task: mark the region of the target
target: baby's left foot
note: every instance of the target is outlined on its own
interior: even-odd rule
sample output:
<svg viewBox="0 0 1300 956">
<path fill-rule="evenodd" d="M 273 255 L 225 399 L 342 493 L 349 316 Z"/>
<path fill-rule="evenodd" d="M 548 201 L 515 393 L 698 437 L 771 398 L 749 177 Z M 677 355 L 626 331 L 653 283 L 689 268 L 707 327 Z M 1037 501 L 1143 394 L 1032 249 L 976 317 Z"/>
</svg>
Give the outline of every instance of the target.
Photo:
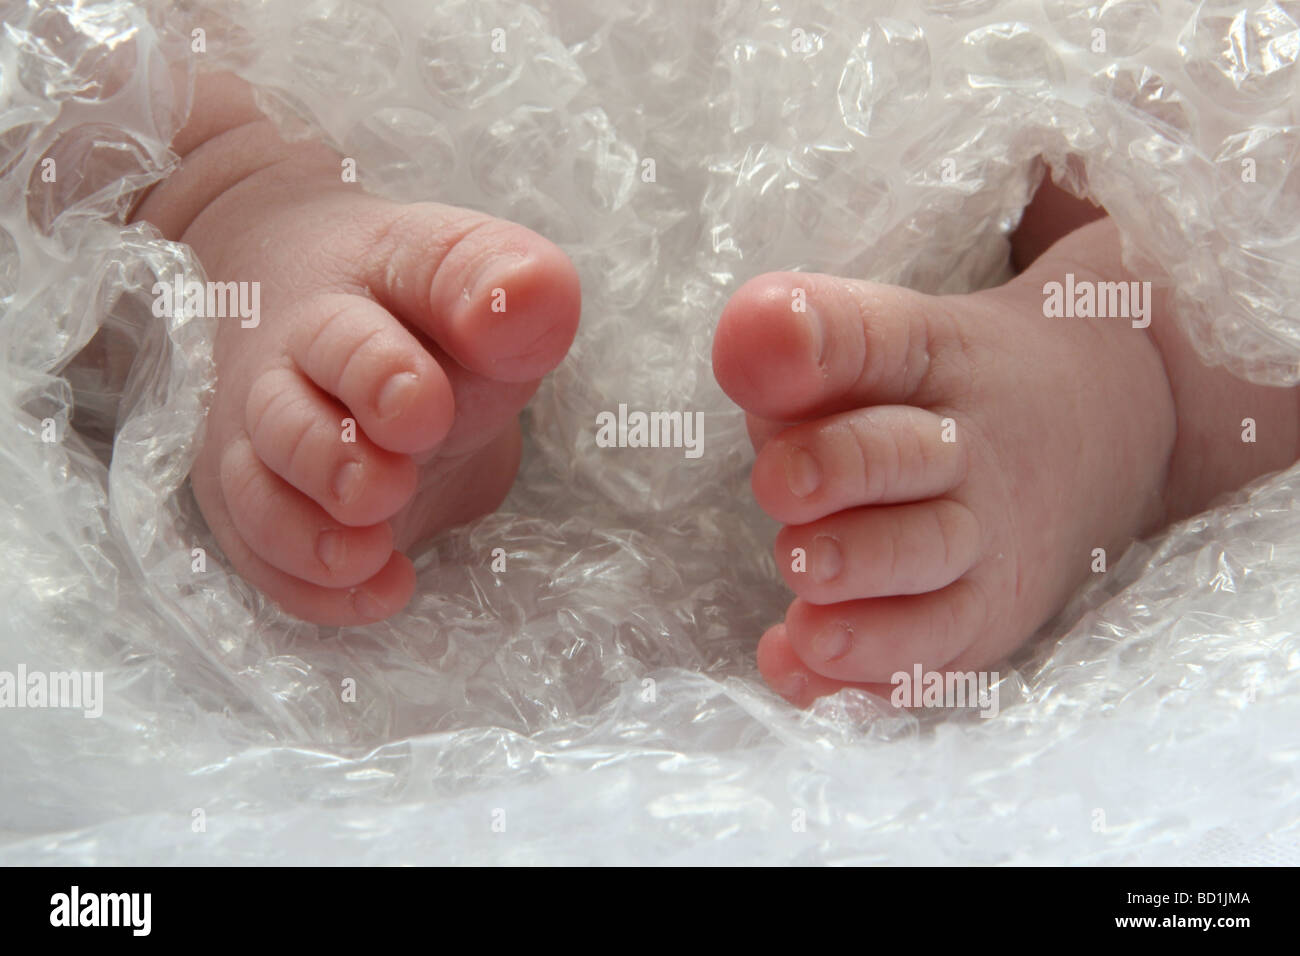
<svg viewBox="0 0 1300 956">
<path fill-rule="evenodd" d="M 248 290 L 248 303 L 259 302 L 252 322 L 223 320 L 215 331 L 216 390 L 190 480 L 199 509 L 234 570 L 286 612 L 318 624 L 355 627 L 396 614 L 415 591 L 415 572 L 406 552 L 420 540 L 497 508 L 513 482 L 521 453 L 518 415 L 544 375 L 562 360 L 576 332 L 580 308 L 579 278 L 566 254 L 525 227 L 433 202 L 399 205 L 368 194 L 340 175 L 342 160 L 318 142 L 285 142 L 257 109 L 248 85 L 231 75 L 205 74 L 198 79 L 192 124 L 176 139 L 182 165 L 141 199 L 135 215 L 194 248 L 213 284 Z"/>
<path fill-rule="evenodd" d="M 895 287 L 816 274 L 776 273 L 759 277 L 738 290 L 724 311 L 714 342 L 714 372 L 723 389 L 746 410 L 757 450 L 751 483 L 759 505 L 785 525 L 775 546 L 776 563 L 798 598 L 758 645 L 758 667 L 774 688 L 799 706 L 851 684 L 889 696 L 891 676 L 900 671 L 969 671 L 995 664 L 1049 620 L 1091 571 L 1100 547 L 1113 563 L 1133 539 L 1204 508 L 1214 495 L 1296 460 L 1298 431 L 1294 391 L 1253 386 L 1199 364 L 1155 296 L 1151 329 L 1136 328 L 1128 318 L 1046 318 L 1044 286 L 1049 282 L 1131 280 L 1119 264 L 1116 228 L 1105 220 L 1075 230 L 1004 287 L 968 295 L 934 297 Z M 1242 419 L 1255 419 L 1260 441 L 1242 444 Z"/>
</svg>

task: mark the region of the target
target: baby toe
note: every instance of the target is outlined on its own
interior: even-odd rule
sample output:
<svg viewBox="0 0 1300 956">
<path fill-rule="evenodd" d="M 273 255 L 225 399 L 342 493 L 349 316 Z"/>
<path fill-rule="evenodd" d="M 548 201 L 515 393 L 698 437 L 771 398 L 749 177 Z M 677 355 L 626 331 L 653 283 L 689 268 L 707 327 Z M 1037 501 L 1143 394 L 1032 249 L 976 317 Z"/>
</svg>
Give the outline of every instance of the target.
<svg viewBox="0 0 1300 956">
<path fill-rule="evenodd" d="M 419 453 L 435 448 L 451 430 L 454 416 L 453 390 L 442 368 L 411 333 L 382 306 L 360 295 L 330 294 L 304 304 L 303 309 L 311 314 L 293 325 L 297 334 L 289 347 L 300 369 L 322 390 L 338 399 L 351 412 L 364 432 L 377 446 L 392 452 Z"/>
<path fill-rule="evenodd" d="M 274 568 L 237 544 L 222 543 L 223 548 L 243 577 L 255 585 L 264 595 L 291 615 L 323 626 L 342 627 L 367 625 L 386 619 L 401 610 L 410 600 L 414 592 L 416 579 L 411 561 L 399 552 L 392 552 L 380 571 L 356 586 L 341 588 L 323 587 Z"/>
<path fill-rule="evenodd" d="M 540 379 L 563 359 L 576 335 L 581 307 L 580 281 L 569 257 L 550 241 L 519 225 L 432 203 L 408 205 L 383 232 L 369 282 L 376 295 L 472 372 L 495 380 L 516 382 Z"/>
<path fill-rule="evenodd" d="M 784 624 L 777 624 L 768 630 L 760 640 L 757 651 L 757 663 L 760 672 L 771 688 L 796 707 L 809 707 L 818 698 L 834 694 L 849 686 L 887 697 L 889 693 L 889 685 L 846 682 L 825 677 L 808 669 L 793 648 Z"/>
<path fill-rule="evenodd" d="M 221 457 L 219 481 L 233 527 L 247 549 L 271 567 L 306 582 L 331 588 L 344 588 L 359 585 L 378 573 L 388 562 L 393 550 L 393 534 L 387 523 L 360 528 L 342 526 L 317 505 L 270 470 L 257 455 L 248 439 L 233 440 Z"/>
<path fill-rule="evenodd" d="M 964 478 L 967 466 L 966 445 L 951 439 L 956 430 L 948 428 L 951 420 L 912 406 L 877 406 L 843 413 L 787 428 L 763 444 L 753 467 L 751 482 L 757 503 L 772 517 L 786 524 L 803 524 L 852 507 L 920 500 L 953 491 Z"/>
<path fill-rule="evenodd" d="M 983 592 L 965 577 L 941 590 L 923 594 L 892 596 L 820 606 L 797 598 L 788 609 L 784 625 L 792 647 L 807 669 L 829 679 L 859 683 L 889 683 L 895 673 L 910 672 L 918 664 L 927 670 L 939 670 L 965 652 L 988 626 L 989 604 Z"/>
<path fill-rule="evenodd" d="M 321 506 L 331 517 L 348 526 L 374 525 L 396 514 L 409 500 L 417 485 L 417 469 L 410 457 L 389 452 L 372 443 L 348 410 L 321 392 L 294 369 L 277 366 L 262 373 L 248 390 L 245 413 L 246 428 L 258 457 L 276 474 Z"/>
<path fill-rule="evenodd" d="M 904 288 L 808 273 L 769 273 L 749 281 L 734 294 L 724 309 L 714 338 L 713 363 L 717 383 L 740 407 L 764 419 L 792 422 L 873 404 L 932 404 L 942 393 L 941 384 L 961 353 L 961 342 L 940 300 Z"/>
<path fill-rule="evenodd" d="M 961 504 L 944 498 L 920 503 L 864 508 L 841 512 L 807 524 L 782 528 L 773 551 L 787 583 L 801 598 L 815 604 L 829 604 L 857 599 L 934 591 L 951 584 L 973 566 L 980 551 L 980 528 L 972 512 Z"/>
</svg>

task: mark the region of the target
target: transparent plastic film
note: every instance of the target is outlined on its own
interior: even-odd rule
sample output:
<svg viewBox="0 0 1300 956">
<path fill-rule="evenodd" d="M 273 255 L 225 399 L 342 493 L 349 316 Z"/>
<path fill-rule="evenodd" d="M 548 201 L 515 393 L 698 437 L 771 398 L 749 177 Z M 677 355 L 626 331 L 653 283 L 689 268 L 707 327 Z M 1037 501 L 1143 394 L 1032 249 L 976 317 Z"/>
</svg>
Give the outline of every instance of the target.
<svg viewBox="0 0 1300 956">
<path fill-rule="evenodd" d="M 336 0 L 151 4 L 3 0 L 0 39 L 0 390 L 0 669 L 101 674 L 100 698 L 79 709 L 0 710 L 0 863 L 820 862 L 1141 863 L 1296 860 L 1300 702 L 1300 468 L 1270 477 L 1115 559 L 1026 652 L 999 670 L 998 714 L 902 710 L 852 689 L 797 712 L 764 685 L 753 662 L 756 640 L 790 602 L 770 551 L 776 527 L 752 502 L 745 418 L 714 382 L 709 353 L 719 313 L 743 281 L 778 268 L 851 275 L 943 294 L 985 288 L 1006 278 L 1008 238 L 1045 170 L 1114 217 L 1129 267 L 1171 292 L 1180 322 L 1203 359 L 1259 384 L 1300 384 L 1300 4 L 1055 0 L 689 3 L 672 0 Z M 574 260 L 583 284 L 582 330 L 526 412 L 523 469 L 501 511 L 441 535 L 416 557 L 417 595 L 395 618 L 363 629 L 321 628 L 285 615 L 229 569 L 186 484 L 213 392 L 213 320 L 150 313 L 153 283 L 204 276 L 193 251 L 123 217 L 130 199 L 176 166 L 169 144 L 188 116 L 196 73 L 235 71 L 289 137 L 319 136 L 360 169 L 365 188 L 398 201 L 439 200 L 519 222 L 551 238 Z M 599 447 L 595 422 L 621 406 L 699 414 L 701 451 Z"/>
</svg>

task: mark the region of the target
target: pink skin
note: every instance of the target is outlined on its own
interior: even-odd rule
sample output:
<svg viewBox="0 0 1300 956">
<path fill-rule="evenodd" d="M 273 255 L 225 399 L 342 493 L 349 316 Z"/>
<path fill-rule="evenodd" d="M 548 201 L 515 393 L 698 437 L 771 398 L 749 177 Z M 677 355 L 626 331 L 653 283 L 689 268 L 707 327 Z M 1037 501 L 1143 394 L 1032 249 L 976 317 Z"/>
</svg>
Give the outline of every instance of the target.
<svg viewBox="0 0 1300 956">
<path fill-rule="evenodd" d="M 797 599 L 758 644 L 758 667 L 773 688 L 800 707 L 849 685 L 889 696 L 891 675 L 899 671 L 985 669 L 1032 637 L 1089 574 L 1093 549 L 1103 547 L 1113 563 L 1131 540 L 1204 509 L 1215 495 L 1294 462 L 1300 453 L 1300 423 L 1295 390 L 1254 386 L 1200 364 L 1157 291 L 1150 329 L 1134 329 L 1126 319 L 1045 319 L 1043 285 L 1072 272 L 1081 279 L 1129 278 L 1118 259 L 1115 227 L 1091 208 L 1047 186 L 1028 212 L 1015 252 L 1030 267 L 1003 287 L 969 295 L 936 297 L 874 283 L 814 274 L 772 273 L 747 282 L 729 301 L 716 332 L 713 357 L 717 381 L 746 412 L 757 455 L 751 482 L 759 506 L 785 526 L 775 542 L 776 562 Z M 1241 420 L 1256 419 L 1259 443 L 1241 443 Z M 807 312 L 791 309 L 796 288 L 806 291 Z M 794 548 L 806 552 L 806 571 L 793 570 Z M 943 441 L 945 419 L 955 424 L 955 442 Z"/>
<path fill-rule="evenodd" d="M 394 614 L 410 600 L 416 580 L 404 550 L 424 537 L 497 508 L 513 481 L 519 459 L 518 413 L 535 391 L 541 377 L 562 360 L 576 332 L 581 302 L 576 270 L 558 247 L 523 227 L 434 202 L 398 206 L 341 181 L 338 157 L 316 144 L 286 144 L 253 106 L 246 86 L 231 76 L 207 76 L 199 83 L 193 120 L 174 146 L 185 158 L 179 170 L 145 196 L 134 214 L 193 246 L 211 280 L 261 282 L 261 324 L 245 329 L 237 319 L 221 320 L 214 348 L 219 383 L 191 480 L 200 508 L 221 548 L 240 575 L 293 615 L 325 625 L 363 625 Z M 355 421 L 355 441 L 345 441 L 345 420 Z M 503 292 L 505 312 L 492 310 Z"/>
</svg>

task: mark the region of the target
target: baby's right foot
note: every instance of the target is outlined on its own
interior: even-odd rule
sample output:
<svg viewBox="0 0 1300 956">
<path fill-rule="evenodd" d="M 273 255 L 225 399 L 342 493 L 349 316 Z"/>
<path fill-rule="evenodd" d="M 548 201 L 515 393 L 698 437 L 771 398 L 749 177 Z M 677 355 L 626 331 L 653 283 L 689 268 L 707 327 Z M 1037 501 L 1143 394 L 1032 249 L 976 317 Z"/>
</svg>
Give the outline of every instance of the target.
<svg viewBox="0 0 1300 956">
<path fill-rule="evenodd" d="M 253 107 L 246 86 L 230 77 L 206 77 L 196 96 L 195 116 L 216 128 L 183 133 L 176 148 L 187 155 L 180 169 L 146 197 L 135 214 L 193 246 L 211 281 L 260 282 L 260 322 L 251 328 L 234 318 L 220 319 L 215 348 L 218 388 L 191 479 L 197 501 L 219 544 L 239 574 L 289 612 L 317 623 L 342 626 L 373 622 L 399 611 L 414 593 L 414 571 L 403 550 L 433 533 L 497 508 L 513 481 L 519 454 L 518 414 L 544 375 L 563 358 L 575 334 L 581 305 L 577 274 L 559 248 L 523 227 L 464 210 L 431 203 L 403 206 L 377 199 L 341 181 L 338 157 L 316 144 L 286 144 Z"/>
<path fill-rule="evenodd" d="M 1178 332 L 1160 294 L 1149 304 L 1151 328 L 1134 328 L 1128 319 L 1046 318 L 1043 290 L 1071 275 L 1085 282 L 1137 281 L 1120 265 L 1116 227 L 1108 219 L 1075 229 L 1010 284 L 971 295 L 940 297 L 833 276 L 788 273 L 763 275 L 738 290 L 724 311 L 713 345 L 718 383 L 746 410 L 758 453 L 751 483 L 760 506 L 786 526 L 776 539 L 775 560 L 798 599 L 758 643 L 758 667 L 773 687 L 799 706 L 850 685 L 888 696 L 897 672 L 978 670 L 994 664 L 1031 636 L 1094 568 L 1098 548 L 1115 560 L 1132 539 L 1206 507 L 1215 495 L 1296 460 L 1300 431 L 1295 390 L 1258 387 L 1202 365 Z M 1240 428 L 1247 417 L 1257 423 L 1259 441 L 1244 445 Z"/>
</svg>

